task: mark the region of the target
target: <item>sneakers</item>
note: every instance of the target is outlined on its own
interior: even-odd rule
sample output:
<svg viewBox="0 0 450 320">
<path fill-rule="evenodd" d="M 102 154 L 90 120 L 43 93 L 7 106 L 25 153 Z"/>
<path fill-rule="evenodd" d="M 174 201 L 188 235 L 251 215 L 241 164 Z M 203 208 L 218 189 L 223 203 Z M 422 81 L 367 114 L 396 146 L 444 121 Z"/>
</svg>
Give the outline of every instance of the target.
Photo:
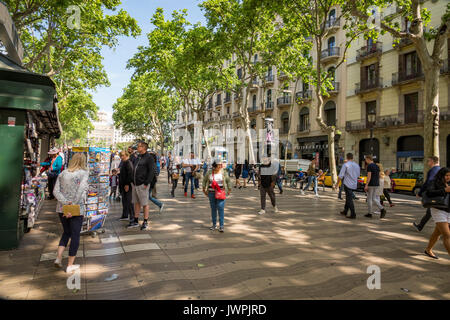
<svg viewBox="0 0 450 320">
<path fill-rule="evenodd" d="M 320 195 L 319 194 L 315 194 L 316 199 L 317 198 L 320 198 Z"/>
<path fill-rule="evenodd" d="M 224 227 L 220 227 L 219 230 L 219 232 L 223 233 L 224 231 Z"/>
<path fill-rule="evenodd" d="M 218 228 L 214 225 L 209 228 L 211 231 L 214 231 Z"/>
<path fill-rule="evenodd" d="M 279 212 L 278 208 L 275 206 L 276 207 L 272 207 L 274 208 L 274 212 L 277 213 Z"/>
<path fill-rule="evenodd" d="M 257 213 L 260 215 L 261 215 L 265 214 L 265 210 L 261 210 Z"/>
<path fill-rule="evenodd" d="M 159 212 L 161 215 L 164 208 L 164 204 L 162 204 L 162 206 L 160 208 Z"/>
<path fill-rule="evenodd" d="M 145 220 L 142 224 L 140 229 L 143 230 L 147 230 L 148 226 L 148 222 L 146 221 Z"/>
<path fill-rule="evenodd" d="M 66 269 L 66 273 L 71 273 L 79 269 L 80 267 L 80 265 L 70 265 L 72 266 L 68 266 Z"/>
<path fill-rule="evenodd" d="M 305 193 L 302 189 L 300 192 L 301 195 L 305 195 Z"/>
<path fill-rule="evenodd" d="M 62 261 L 57 259 L 54 261 L 54 266 L 57 268 L 62 268 Z"/>
<path fill-rule="evenodd" d="M 139 227 L 139 223 L 135 221 L 132 221 L 132 223 L 131 221 L 127 227 L 128 228 L 135 228 Z"/>
<path fill-rule="evenodd" d="M 370 218 L 372 218 L 372 214 L 369 213 L 365 215 L 365 217 Z"/>
<path fill-rule="evenodd" d="M 129 218 L 127 217 L 123 217 L 118 220 L 120 221 L 129 221 Z"/>
<path fill-rule="evenodd" d="M 396 205 L 392 203 L 391 202 L 390 207 L 394 207 Z"/>
<path fill-rule="evenodd" d="M 187 192 L 186 193 L 185 191 L 184 196 L 187 197 Z"/>
<path fill-rule="evenodd" d="M 196 199 L 195 195 L 193 193 L 191 196 L 192 199 Z"/>
<path fill-rule="evenodd" d="M 387 213 L 385 209 L 383 208 L 381 211 L 380 219 L 381 219 L 385 218 L 386 214 Z"/>
<path fill-rule="evenodd" d="M 423 228 L 418 224 L 415 222 L 413 222 L 413 225 L 418 232 L 421 232 Z"/>
</svg>

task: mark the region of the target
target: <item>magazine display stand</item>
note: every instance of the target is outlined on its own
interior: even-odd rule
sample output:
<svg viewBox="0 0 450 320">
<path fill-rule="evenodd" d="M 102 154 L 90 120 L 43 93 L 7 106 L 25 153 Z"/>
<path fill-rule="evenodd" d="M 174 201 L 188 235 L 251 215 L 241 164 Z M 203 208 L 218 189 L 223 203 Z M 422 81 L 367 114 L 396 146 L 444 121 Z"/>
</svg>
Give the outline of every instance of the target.
<svg viewBox="0 0 450 320">
<path fill-rule="evenodd" d="M 89 187 L 86 198 L 86 209 L 81 234 L 89 234 L 96 236 L 98 232 L 103 233 L 106 231 L 103 229 L 109 208 L 108 196 L 110 191 L 109 183 L 110 161 L 110 150 L 105 148 L 97 148 L 91 147 L 87 148 L 73 147 L 70 158 L 76 153 L 80 152 L 85 154 L 87 158 L 87 167 L 89 171 Z"/>
</svg>

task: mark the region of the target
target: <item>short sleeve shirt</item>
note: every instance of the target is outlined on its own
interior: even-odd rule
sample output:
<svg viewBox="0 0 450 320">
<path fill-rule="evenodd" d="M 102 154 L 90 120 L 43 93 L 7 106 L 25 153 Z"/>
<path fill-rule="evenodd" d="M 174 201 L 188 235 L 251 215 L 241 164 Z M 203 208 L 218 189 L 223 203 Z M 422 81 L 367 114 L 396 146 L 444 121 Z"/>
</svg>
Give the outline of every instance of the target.
<svg viewBox="0 0 450 320">
<path fill-rule="evenodd" d="M 194 165 L 199 165 L 200 163 L 198 159 L 196 158 L 192 159 L 185 159 L 183 160 L 183 164 Z M 187 167 L 183 168 L 186 173 L 190 173 L 192 171 L 191 167 Z"/>
<path fill-rule="evenodd" d="M 371 172 L 371 179 L 368 185 L 369 186 L 371 186 L 378 187 L 379 185 L 380 170 L 378 166 L 374 163 L 370 163 L 367 168 L 367 172 Z"/>
</svg>

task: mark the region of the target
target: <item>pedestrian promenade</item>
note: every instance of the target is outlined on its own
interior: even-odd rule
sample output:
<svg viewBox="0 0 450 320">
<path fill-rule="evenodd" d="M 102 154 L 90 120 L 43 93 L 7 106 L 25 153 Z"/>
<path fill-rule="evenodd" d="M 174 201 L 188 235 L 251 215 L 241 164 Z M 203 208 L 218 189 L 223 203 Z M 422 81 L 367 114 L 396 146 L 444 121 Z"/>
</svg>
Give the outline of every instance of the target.
<svg viewBox="0 0 450 320">
<path fill-rule="evenodd" d="M 302 197 L 298 191 L 286 190 L 282 195 L 276 194 L 280 213 L 274 214 L 269 203 L 266 214 L 259 217 L 259 193 L 251 186 L 243 190 L 234 189 L 231 198 L 227 200 L 225 215 L 225 234 L 208 230 L 211 224 L 209 204 L 205 196 L 199 192 L 196 199 L 184 198 L 181 187 L 177 188 L 175 200 L 170 197 L 167 177 L 162 176 L 157 186 L 159 199 L 165 203 L 164 212 L 160 215 L 156 207 L 151 204 L 150 231 L 126 230 L 126 222 L 119 222 L 121 205 L 114 202 L 106 223 L 106 232 L 95 237 L 82 236 L 77 263 L 81 265 L 81 291 L 69 290 L 66 285 L 68 275 L 52 266 L 62 228 L 54 211 L 56 201 L 47 201 L 33 230 L 24 236 L 19 249 L 0 252 L 0 299 L 184 299 L 188 300 L 211 299 L 450 299 L 450 259 L 440 241 L 434 251 L 441 259 L 434 260 L 422 255 L 434 226 L 431 220 L 422 233 L 415 231 L 410 224 L 425 212 L 416 201 L 403 200 L 389 210 L 385 220 L 379 221 L 379 215 L 370 220 L 362 216 L 368 211 L 363 199 L 356 201 L 357 220 L 349 220 L 340 215 L 344 202 L 337 199 L 336 193 L 320 190 L 321 197 L 316 199 L 312 193 Z M 381 290 L 368 290 L 366 283 L 369 276 L 366 272 L 369 265 L 378 265 L 381 270 Z M 118 276 L 116 280 L 104 281 L 114 274 Z"/>
</svg>

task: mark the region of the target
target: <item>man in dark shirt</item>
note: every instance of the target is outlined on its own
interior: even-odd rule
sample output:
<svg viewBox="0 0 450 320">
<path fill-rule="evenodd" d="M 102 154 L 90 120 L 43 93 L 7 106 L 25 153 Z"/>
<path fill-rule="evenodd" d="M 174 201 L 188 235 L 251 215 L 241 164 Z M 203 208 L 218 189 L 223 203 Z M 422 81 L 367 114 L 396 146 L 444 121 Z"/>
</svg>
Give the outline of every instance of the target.
<svg viewBox="0 0 450 320">
<path fill-rule="evenodd" d="M 276 200 L 274 191 L 275 183 L 277 178 L 278 168 L 278 162 L 271 162 L 269 158 L 265 158 L 262 162 L 259 172 L 259 181 L 261 201 L 261 210 L 257 213 L 261 215 L 265 213 L 266 203 L 266 194 L 268 194 L 271 200 L 272 205 L 275 213 L 279 212 L 276 206 Z"/>
<path fill-rule="evenodd" d="M 148 226 L 149 210 L 149 191 L 155 175 L 155 161 L 147 151 L 149 145 L 145 142 L 140 142 L 138 145 L 138 157 L 133 166 L 132 197 L 132 201 L 135 207 L 135 217 L 134 221 L 130 223 L 129 228 L 138 227 L 139 225 L 138 220 L 141 208 L 142 206 L 144 210 L 144 221 L 141 227 L 141 230 L 146 230 Z"/>
<path fill-rule="evenodd" d="M 386 216 L 386 211 L 383 205 L 381 205 L 380 200 L 379 192 L 378 191 L 380 187 L 380 183 L 379 179 L 380 175 L 380 170 L 377 164 L 373 163 L 373 158 L 370 154 L 365 157 L 365 161 L 367 165 L 367 180 L 366 185 L 364 189 L 367 194 L 368 212 L 364 217 L 372 218 L 372 208 L 374 202 L 381 212 L 380 218 L 382 219 Z"/>
<path fill-rule="evenodd" d="M 421 187 L 419 192 L 416 196 L 421 198 L 423 194 L 426 190 L 431 184 L 435 177 L 438 171 L 441 169 L 439 165 L 439 158 L 435 156 L 431 157 L 427 159 L 427 164 L 430 169 L 427 174 L 427 176 L 426 180 Z M 429 207 L 426 211 L 426 213 L 421 220 L 419 224 L 415 222 L 413 222 L 414 227 L 420 232 L 424 227 L 431 217 L 431 210 Z"/>
</svg>

